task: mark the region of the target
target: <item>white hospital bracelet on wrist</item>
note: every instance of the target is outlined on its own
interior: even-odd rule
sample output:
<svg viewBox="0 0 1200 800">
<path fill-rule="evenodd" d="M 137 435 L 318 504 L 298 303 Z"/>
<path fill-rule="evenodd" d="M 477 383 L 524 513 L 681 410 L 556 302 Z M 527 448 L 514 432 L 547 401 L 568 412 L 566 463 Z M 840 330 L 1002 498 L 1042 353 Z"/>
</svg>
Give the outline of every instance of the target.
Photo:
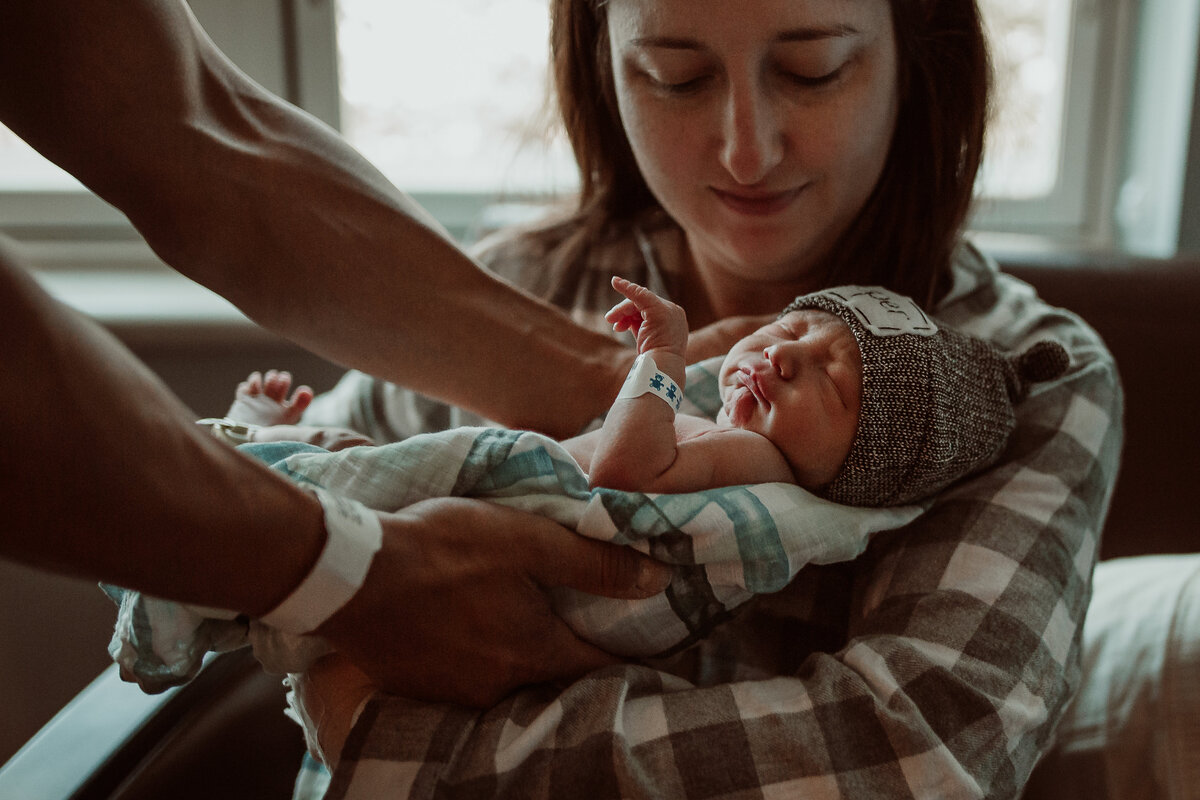
<svg viewBox="0 0 1200 800">
<path fill-rule="evenodd" d="M 334 495 L 321 489 L 315 489 L 315 494 L 323 507 L 327 534 L 325 544 L 317 561 L 309 573 L 284 601 L 260 620 L 264 623 L 287 633 L 304 634 L 312 632 L 344 606 L 362 586 L 375 554 L 382 545 L 382 527 L 376 514 L 359 502 Z"/>
<path fill-rule="evenodd" d="M 636 359 L 616 399 L 632 399 L 647 393 L 653 394 L 661 399 L 677 412 L 682 404 L 683 392 L 672 379 L 659 369 L 653 358 L 647 354 L 641 354 Z"/>
</svg>

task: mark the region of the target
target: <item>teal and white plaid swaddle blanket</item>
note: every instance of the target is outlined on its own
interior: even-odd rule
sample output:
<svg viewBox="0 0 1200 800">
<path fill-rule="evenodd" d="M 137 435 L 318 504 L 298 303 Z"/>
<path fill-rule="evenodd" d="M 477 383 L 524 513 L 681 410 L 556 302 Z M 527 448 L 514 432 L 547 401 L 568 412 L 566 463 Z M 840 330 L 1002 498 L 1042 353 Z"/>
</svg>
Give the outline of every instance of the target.
<svg viewBox="0 0 1200 800">
<path fill-rule="evenodd" d="M 559 589 L 553 600 L 557 612 L 583 638 L 611 652 L 632 657 L 668 656 L 699 640 L 754 595 L 779 591 L 806 564 L 845 561 L 860 555 L 874 532 L 904 526 L 920 513 L 919 507 L 855 508 L 829 503 L 792 484 L 766 484 L 726 487 L 686 494 L 658 495 L 589 488 L 587 476 L 558 442 L 535 433 L 492 428 L 457 428 L 378 447 L 356 447 L 333 454 L 310 445 L 287 443 L 248 444 L 242 447 L 299 483 L 319 485 L 378 510 L 396 510 L 430 497 L 471 496 L 543 515 L 591 538 L 630 546 L 677 567 L 674 579 L 665 593 L 643 600 L 618 600 Z M 123 668 L 123 674 L 153 692 L 193 677 L 206 651 L 251 643 L 268 670 L 296 672 L 324 648 L 318 640 L 276 633 L 254 622 L 222 619 L 220 614 L 110 589 L 122 607 L 110 651 Z M 690 369 L 686 411 L 715 413 L 711 370 Z"/>
</svg>

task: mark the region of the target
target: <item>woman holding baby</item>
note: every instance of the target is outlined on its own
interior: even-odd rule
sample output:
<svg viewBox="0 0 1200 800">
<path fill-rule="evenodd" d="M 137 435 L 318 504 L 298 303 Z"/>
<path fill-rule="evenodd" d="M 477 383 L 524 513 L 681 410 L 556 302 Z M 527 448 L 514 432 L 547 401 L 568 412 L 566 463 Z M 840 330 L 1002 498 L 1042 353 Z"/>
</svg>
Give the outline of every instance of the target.
<svg viewBox="0 0 1200 800">
<path fill-rule="evenodd" d="M 483 795 L 623 797 L 764 794 L 787 796 L 1005 796 L 1019 792 L 1079 680 L 1079 630 L 1090 592 L 1090 572 L 1121 445 L 1120 404 L 1115 368 L 1094 334 L 1045 306 L 961 238 L 983 149 L 990 73 L 981 21 L 973 0 L 758 0 L 748 3 L 683 0 L 557 0 L 552 4 L 555 83 L 563 118 L 580 166 L 582 189 L 575 213 L 529 230 L 502 233 L 477 254 L 488 267 L 600 331 L 615 296 L 608 287 L 614 275 L 641 283 L 683 307 L 693 331 L 687 360 L 713 355 L 805 292 L 840 284 L 879 284 L 914 298 L 941 321 L 1014 352 L 1039 338 L 1054 338 L 1071 352 L 1071 370 L 1018 407 L 1018 429 L 1000 464 L 945 491 L 903 532 L 878 537 L 864 556 L 848 564 L 807 568 L 782 594 L 760 599 L 694 649 L 661 663 L 607 668 L 564 687 L 524 689 L 481 714 L 438 707 L 397 721 L 409 702 L 371 693 L 370 683 L 343 662 L 316 668 L 301 694 L 325 718 L 320 749 L 336 767 L 333 796 L 355 796 L 354 787 L 403 773 L 414 794 L 477 786 Z M 381 441 L 414 434 L 445 411 L 384 382 L 353 372 L 310 412 L 321 423 L 349 425 Z"/>
</svg>

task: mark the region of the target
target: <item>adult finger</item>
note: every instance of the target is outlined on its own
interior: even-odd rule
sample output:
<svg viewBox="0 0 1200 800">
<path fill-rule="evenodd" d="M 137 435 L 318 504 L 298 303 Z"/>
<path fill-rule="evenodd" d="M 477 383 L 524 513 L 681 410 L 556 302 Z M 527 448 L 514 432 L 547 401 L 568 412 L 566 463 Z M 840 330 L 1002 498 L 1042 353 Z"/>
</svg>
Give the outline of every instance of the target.
<svg viewBox="0 0 1200 800">
<path fill-rule="evenodd" d="M 534 672 L 527 676 L 523 683 L 530 684 L 576 678 L 602 668 L 624 663 L 624 660 L 580 639 L 562 620 L 556 620 L 552 629 L 542 641 Z"/>
<path fill-rule="evenodd" d="M 652 596 L 665 590 L 671 581 L 673 570 L 670 566 L 642 554 L 628 547 L 597 541 L 560 529 L 561 533 L 541 536 L 537 557 L 530 559 L 530 576 L 544 587 L 568 587 L 591 594 L 619 598 L 638 599 Z"/>
</svg>

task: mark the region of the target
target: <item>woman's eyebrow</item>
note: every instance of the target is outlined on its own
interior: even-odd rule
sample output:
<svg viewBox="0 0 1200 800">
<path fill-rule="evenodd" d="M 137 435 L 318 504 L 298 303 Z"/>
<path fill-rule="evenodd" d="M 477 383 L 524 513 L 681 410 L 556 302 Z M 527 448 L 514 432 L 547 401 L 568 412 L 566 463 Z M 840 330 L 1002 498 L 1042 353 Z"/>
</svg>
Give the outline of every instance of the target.
<svg viewBox="0 0 1200 800">
<path fill-rule="evenodd" d="M 849 24 L 836 24 L 838 25 L 794 28 L 782 32 L 776 37 L 777 41 L 786 42 L 803 42 L 834 38 L 849 38 L 859 35 L 860 31 Z"/>
<path fill-rule="evenodd" d="M 638 37 L 631 40 L 631 44 L 640 48 L 695 50 L 701 50 L 705 49 L 701 43 L 695 40 L 681 37 L 661 36 L 649 36 L 645 37 Z"/>
<path fill-rule="evenodd" d="M 808 26 L 789 29 L 779 33 L 774 39 L 779 42 L 804 42 L 835 38 L 849 38 L 859 35 L 860 31 L 852 26 L 845 24 L 827 26 Z M 640 48 L 691 50 L 699 51 L 707 49 L 705 45 L 697 40 L 685 37 L 667 36 L 645 36 L 632 39 L 630 44 Z"/>
</svg>

